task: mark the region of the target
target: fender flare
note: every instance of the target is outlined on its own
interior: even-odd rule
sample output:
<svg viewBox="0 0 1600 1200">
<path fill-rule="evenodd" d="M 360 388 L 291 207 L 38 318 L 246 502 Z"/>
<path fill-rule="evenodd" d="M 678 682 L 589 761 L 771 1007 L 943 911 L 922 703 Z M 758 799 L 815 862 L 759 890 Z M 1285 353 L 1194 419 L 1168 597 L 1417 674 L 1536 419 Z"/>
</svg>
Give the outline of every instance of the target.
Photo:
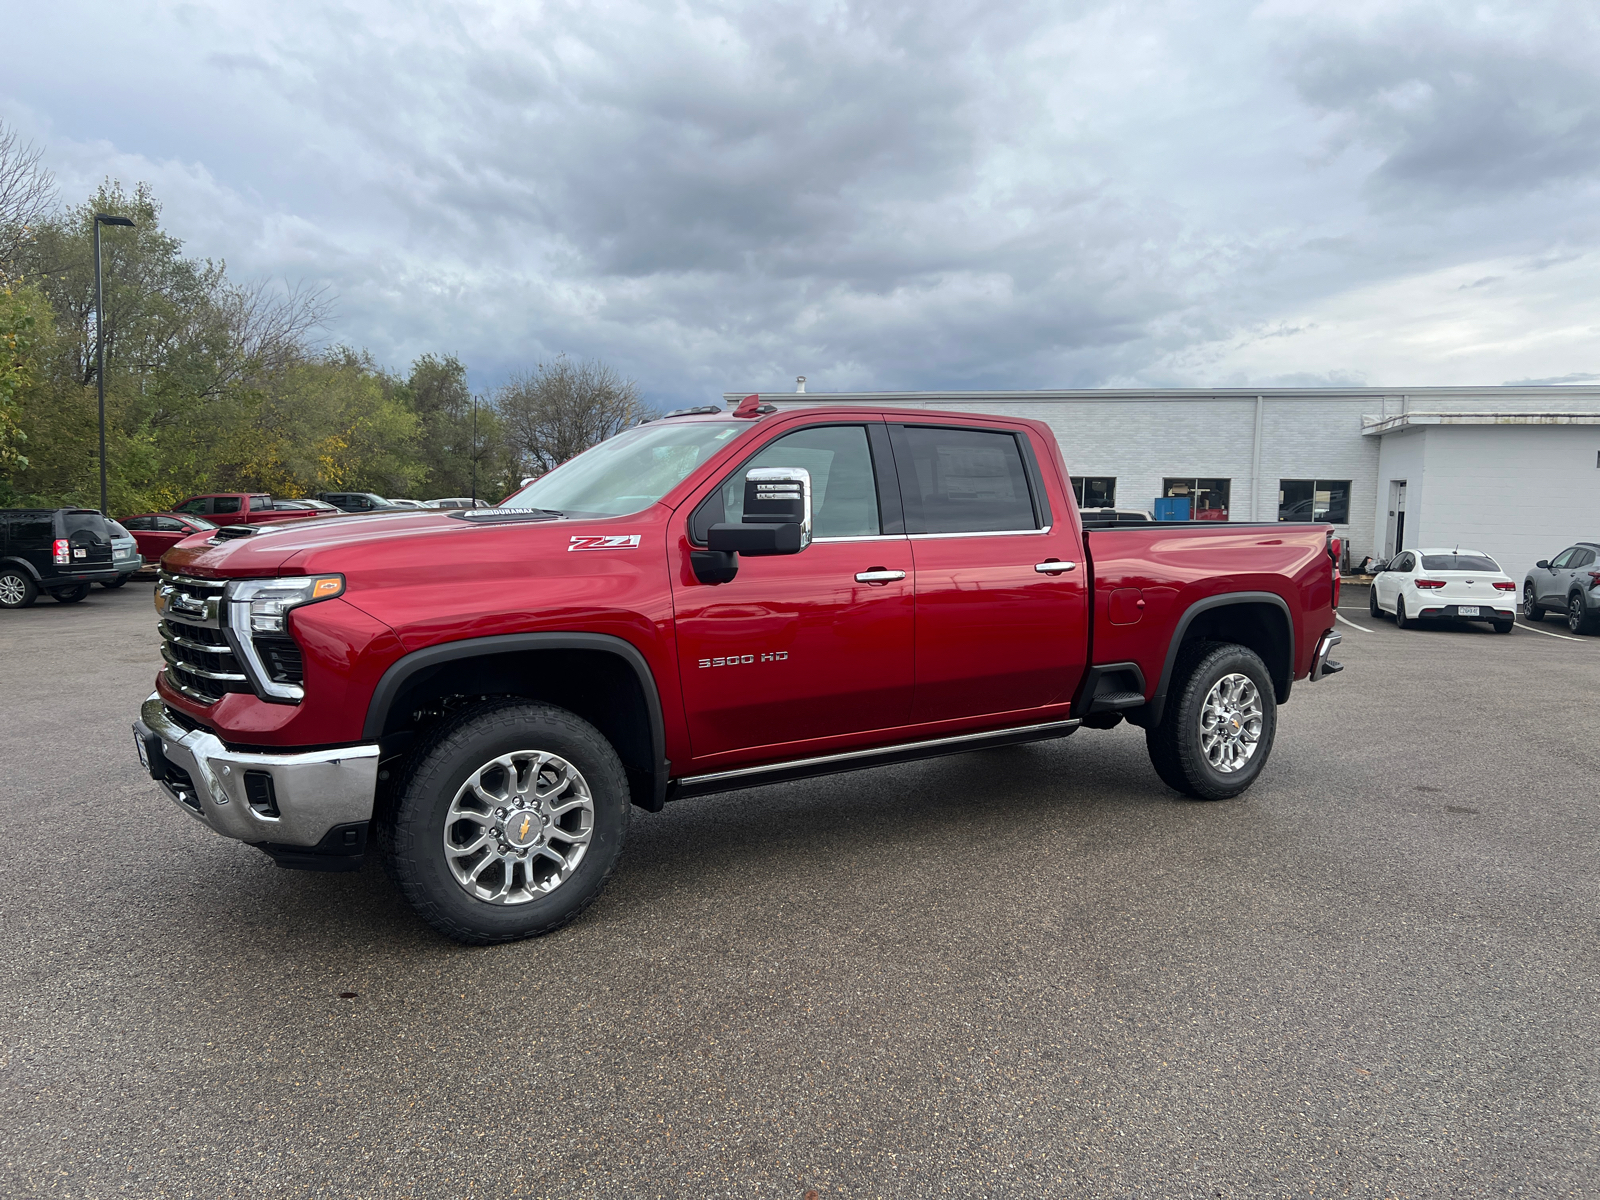
<svg viewBox="0 0 1600 1200">
<path fill-rule="evenodd" d="M 622 660 L 633 671 L 643 695 L 650 728 L 652 767 L 652 811 L 659 811 L 665 801 L 671 765 L 666 756 L 664 720 L 659 691 L 648 663 L 639 649 L 620 637 L 596 633 L 538 632 L 487 636 L 442 643 L 406 654 L 387 668 L 371 695 L 363 729 L 364 740 L 379 741 L 390 711 L 405 684 L 418 672 L 448 662 L 533 650 L 587 650 L 608 653 Z"/>
<path fill-rule="evenodd" d="M 1277 593 L 1253 591 L 1223 593 L 1200 599 L 1189 606 L 1180 618 L 1171 639 L 1156 692 L 1147 705 L 1149 726 L 1153 727 L 1161 721 L 1177 656 L 1189 627 L 1197 616 L 1215 609 L 1245 604 L 1267 604 L 1282 612 L 1289 648 L 1289 662 L 1286 684 L 1292 684 L 1295 674 L 1295 626 L 1288 603 Z M 1286 685 L 1284 691 L 1286 700 L 1288 689 Z"/>
<path fill-rule="evenodd" d="M 29 561 L 18 556 L 7 556 L 0 559 L 0 564 L 21 566 L 31 577 L 36 585 L 42 585 L 42 579 L 36 567 Z"/>
</svg>

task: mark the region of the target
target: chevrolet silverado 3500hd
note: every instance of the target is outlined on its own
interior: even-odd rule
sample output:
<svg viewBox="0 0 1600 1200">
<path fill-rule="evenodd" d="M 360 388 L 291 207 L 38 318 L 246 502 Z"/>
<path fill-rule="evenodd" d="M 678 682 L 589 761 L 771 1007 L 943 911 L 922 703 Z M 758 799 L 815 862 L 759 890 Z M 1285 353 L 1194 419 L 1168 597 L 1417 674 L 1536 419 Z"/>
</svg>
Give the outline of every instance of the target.
<svg viewBox="0 0 1600 1200">
<path fill-rule="evenodd" d="M 1188 797 L 1213 801 L 1242 793 L 1265 767 L 1292 684 L 1336 672 L 1337 544 L 1328 525 L 1181 523 L 1081 528 L 1057 439 L 1042 422 L 958 413 L 827 408 L 775 412 L 752 397 L 733 411 L 698 410 L 645 423 L 586 451 L 490 509 L 230 527 L 188 538 L 166 554 L 156 599 L 165 664 L 134 728 L 141 759 L 172 800 L 218 833 L 256 846 L 287 868 L 355 869 L 374 845 L 409 902 L 439 931 L 462 942 L 493 943 L 548 932 L 573 918 L 596 896 L 619 861 L 633 805 L 654 813 L 675 798 L 1063 735 L 1128 720 L 1143 727 L 1156 776 Z"/>
</svg>

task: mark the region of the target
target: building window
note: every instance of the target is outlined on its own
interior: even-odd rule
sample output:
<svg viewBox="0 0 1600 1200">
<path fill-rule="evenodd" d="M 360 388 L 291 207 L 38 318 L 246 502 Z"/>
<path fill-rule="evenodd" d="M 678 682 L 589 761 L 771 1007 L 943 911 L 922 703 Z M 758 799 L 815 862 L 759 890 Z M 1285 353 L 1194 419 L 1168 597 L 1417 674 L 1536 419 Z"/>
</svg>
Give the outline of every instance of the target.
<svg viewBox="0 0 1600 1200">
<path fill-rule="evenodd" d="M 1163 482 L 1163 495 L 1168 498 L 1185 498 L 1189 500 L 1189 519 L 1228 520 L 1231 479 L 1222 478 L 1165 478 Z"/>
<path fill-rule="evenodd" d="M 1286 522 L 1322 522 L 1347 525 L 1351 480 L 1294 480 L 1284 479 L 1280 481 L 1279 500 L 1279 520 Z"/>
<path fill-rule="evenodd" d="M 1072 477 L 1071 483 L 1079 507 L 1115 508 L 1116 477 Z"/>
</svg>

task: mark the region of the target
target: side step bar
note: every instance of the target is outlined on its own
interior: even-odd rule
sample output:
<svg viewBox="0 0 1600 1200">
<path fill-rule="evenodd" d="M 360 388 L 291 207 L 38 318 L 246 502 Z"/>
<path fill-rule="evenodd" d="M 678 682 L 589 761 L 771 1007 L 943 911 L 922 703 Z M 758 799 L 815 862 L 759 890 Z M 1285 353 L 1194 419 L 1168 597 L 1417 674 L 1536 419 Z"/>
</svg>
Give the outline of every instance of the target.
<svg viewBox="0 0 1600 1200">
<path fill-rule="evenodd" d="M 976 750 L 1064 737 L 1080 725 L 1079 719 L 947 737 L 801 759 L 682 778 L 669 785 L 668 801 L 870 767 L 920 760 Z"/>
</svg>

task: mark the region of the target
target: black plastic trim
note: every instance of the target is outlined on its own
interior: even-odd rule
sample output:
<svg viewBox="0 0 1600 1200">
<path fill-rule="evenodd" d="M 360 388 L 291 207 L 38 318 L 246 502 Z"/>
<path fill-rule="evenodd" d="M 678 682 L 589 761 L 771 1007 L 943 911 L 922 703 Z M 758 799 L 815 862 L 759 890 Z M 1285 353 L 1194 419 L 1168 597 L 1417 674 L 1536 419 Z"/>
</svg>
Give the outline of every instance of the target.
<svg viewBox="0 0 1600 1200">
<path fill-rule="evenodd" d="M 644 697 L 649 721 L 653 767 L 651 804 L 641 806 L 650 811 L 659 811 L 666 797 L 670 766 L 665 751 L 664 721 L 658 688 L 644 655 L 628 641 L 611 635 L 574 632 L 542 632 L 500 635 L 444 643 L 413 652 L 396 661 L 385 672 L 374 691 L 363 728 L 363 740 L 374 741 L 381 739 L 391 706 L 410 677 L 420 671 L 452 661 L 533 650 L 591 650 L 613 654 L 626 662 L 636 675 Z"/>
<path fill-rule="evenodd" d="M 1147 684 L 1141 668 L 1134 661 L 1092 665 L 1086 673 L 1083 686 L 1073 710 L 1091 713 L 1116 711 L 1143 705 Z M 1134 687 L 1130 689 L 1108 689 L 1103 695 L 1099 684 L 1117 674 L 1131 674 Z M 1125 698 L 1132 691 L 1137 691 L 1138 701 L 1130 701 Z"/>
<path fill-rule="evenodd" d="M 880 766 L 947 756 L 976 750 L 1065 737 L 1079 727 L 1079 720 L 1071 719 L 1008 729 L 949 736 L 901 744 L 743 768 L 688 777 L 675 781 L 668 796 L 675 800 Z"/>
<path fill-rule="evenodd" d="M 1157 690 L 1147 706 L 1149 726 L 1154 727 L 1161 719 L 1176 659 L 1188 628 L 1195 618 L 1203 613 L 1219 608 L 1248 604 L 1264 603 L 1274 606 L 1282 612 L 1288 634 L 1289 654 L 1288 683 L 1293 683 L 1296 662 L 1294 621 L 1287 602 L 1279 595 L 1269 592 L 1236 592 L 1216 595 L 1202 599 L 1190 605 L 1179 620 L 1170 643 Z M 1278 698 L 1280 704 L 1287 700 L 1288 686 Z"/>
<path fill-rule="evenodd" d="M 333 826 L 315 846 L 310 847 L 265 842 L 252 844 L 270 857 L 280 868 L 327 872 L 355 872 L 363 866 L 370 833 L 370 822 L 355 822 Z"/>
</svg>

